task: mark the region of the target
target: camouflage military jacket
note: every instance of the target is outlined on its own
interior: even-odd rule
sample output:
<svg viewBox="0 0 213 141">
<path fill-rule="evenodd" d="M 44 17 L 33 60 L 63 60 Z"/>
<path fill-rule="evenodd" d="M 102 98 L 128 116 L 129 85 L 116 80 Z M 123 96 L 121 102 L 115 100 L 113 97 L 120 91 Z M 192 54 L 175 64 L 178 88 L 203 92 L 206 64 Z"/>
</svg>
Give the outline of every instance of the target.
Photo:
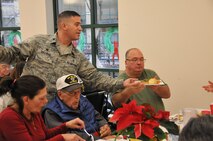
<svg viewBox="0 0 213 141">
<path fill-rule="evenodd" d="M 72 44 L 69 46 L 64 46 L 57 42 L 56 34 L 54 35 L 37 35 L 30 38 L 15 46 L 9 47 L 4 47 L 0 46 L 0 60 L 11 64 L 20 61 L 28 60 L 27 61 L 23 71 L 23 75 L 29 74 L 38 76 L 46 82 L 48 90 L 55 89 L 55 85 L 57 78 L 71 73 L 76 74 L 80 76 L 84 82 L 85 88 L 91 90 L 98 90 L 113 91 L 118 89 L 123 88 L 123 80 L 114 79 L 97 71 L 95 67 L 88 61 L 84 55 L 75 48 Z"/>
</svg>

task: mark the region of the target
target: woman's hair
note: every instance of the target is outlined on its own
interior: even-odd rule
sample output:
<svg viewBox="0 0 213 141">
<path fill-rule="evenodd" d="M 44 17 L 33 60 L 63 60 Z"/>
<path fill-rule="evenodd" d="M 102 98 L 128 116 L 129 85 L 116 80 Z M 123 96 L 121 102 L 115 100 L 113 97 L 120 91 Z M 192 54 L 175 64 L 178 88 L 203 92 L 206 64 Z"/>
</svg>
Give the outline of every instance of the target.
<svg viewBox="0 0 213 141">
<path fill-rule="evenodd" d="M 19 106 L 20 113 L 22 113 L 23 107 L 23 103 L 22 98 L 23 96 L 27 96 L 31 99 L 32 99 L 38 94 L 39 90 L 43 89 L 46 85 L 44 81 L 40 78 L 36 76 L 30 75 L 25 75 L 21 77 L 14 81 L 11 77 L 4 77 L 0 82 L 0 95 L 9 91 L 11 92 L 11 96 L 12 96 Z"/>
<path fill-rule="evenodd" d="M 203 116 L 196 118 L 192 118 L 184 127 L 181 132 L 179 136 L 179 141 L 213 141 L 213 116 L 209 115 L 205 115 L 207 116 Z"/>
<path fill-rule="evenodd" d="M 16 79 L 20 77 L 23 71 L 24 65 L 25 67 L 25 62 L 20 62 L 16 63 L 16 64 L 10 75 L 12 79 Z"/>
<path fill-rule="evenodd" d="M 13 78 L 12 80 L 10 76 L 4 76 L 0 81 L 0 96 L 4 95 L 9 91 L 12 89 L 10 87 L 13 82 Z"/>
</svg>

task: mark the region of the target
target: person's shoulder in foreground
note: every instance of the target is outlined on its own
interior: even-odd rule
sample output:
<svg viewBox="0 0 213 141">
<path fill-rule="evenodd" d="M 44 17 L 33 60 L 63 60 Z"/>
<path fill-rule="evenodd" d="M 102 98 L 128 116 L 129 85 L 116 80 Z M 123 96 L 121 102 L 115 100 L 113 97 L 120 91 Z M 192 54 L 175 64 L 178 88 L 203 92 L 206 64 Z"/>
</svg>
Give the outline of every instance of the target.
<svg viewBox="0 0 213 141">
<path fill-rule="evenodd" d="M 202 116 L 195 118 L 191 118 L 187 124 L 184 127 L 181 132 L 179 136 L 179 141 L 213 141 L 213 132 L 212 134 L 213 128 L 213 116 L 211 115 L 204 115 L 206 116 Z"/>
</svg>

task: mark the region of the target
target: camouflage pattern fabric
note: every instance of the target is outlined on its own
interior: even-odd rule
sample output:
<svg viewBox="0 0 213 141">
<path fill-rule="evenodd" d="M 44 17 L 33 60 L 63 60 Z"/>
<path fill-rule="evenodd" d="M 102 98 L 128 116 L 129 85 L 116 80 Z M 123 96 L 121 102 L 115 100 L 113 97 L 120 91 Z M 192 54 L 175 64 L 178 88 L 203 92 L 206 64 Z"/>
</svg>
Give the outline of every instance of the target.
<svg viewBox="0 0 213 141">
<path fill-rule="evenodd" d="M 67 46 L 60 45 L 56 38 L 56 34 L 54 35 L 37 35 L 30 38 L 15 46 L 10 47 L 6 47 L 0 46 L 0 60 L 9 63 L 15 63 L 19 61 L 23 61 L 27 60 L 25 67 L 23 71 L 23 75 L 29 74 L 38 76 L 46 82 L 48 90 L 54 93 L 55 89 L 55 85 L 57 78 L 71 73 L 76 74 L 82 79 L 84 83 L 85 89 L 90 91 L 99 90 L 112 91 L 123 88 L 123 80 L 114 79 L 109 76 L 97 71 L 95 67 L 86 59 L 84 55 L 76 49 L 73 45 Z M 48 100 L 52 99 L 52 95 L 48 95 Z"/>
</svg>

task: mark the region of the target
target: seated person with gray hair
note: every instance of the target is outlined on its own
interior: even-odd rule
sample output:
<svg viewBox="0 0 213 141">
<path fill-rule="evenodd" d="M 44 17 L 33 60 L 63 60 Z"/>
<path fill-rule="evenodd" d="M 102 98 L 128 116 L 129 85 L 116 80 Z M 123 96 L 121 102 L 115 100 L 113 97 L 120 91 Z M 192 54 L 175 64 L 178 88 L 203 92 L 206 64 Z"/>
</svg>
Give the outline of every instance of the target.
<svg viewBox="0 0 213 141">
<path fill-rule="evenodd" d="M 179 136 L 179 140 L 177 141 L 213 141 L 213 116 L 211 115 L 206 115 L 204 116 L 197 117 L 195 118 L 191 118 L 187 124 L 184 127 L 181 132 Z"/>
<path fill-rule="evenodd" d="M 70 129 L 68 132 L 77 134 L 83 138 L 87 140 L 91 137 L 87 133 L 95 135 L 95 138 L 106 138 L 111 137 L 108 135 L 111 135 L 111 131 L 109 126 L 107 122 L 94 108 L 87 98 L 82 95 L 81 94 L 83 90 L 83 82 L 80 78 L 80 77 L 74 74 L 70 74 L 61 77 L 56 81 L 57 95 L 52 101 L 47 104 L 43 110 L 42 114 L 44 118 L 45 123 L 48 128 L 51 128 L 59 125 L 64 122 L 77 118 L 79 118 L 85 122 L 85 130 L 75 129 Z"/>
</svg>

